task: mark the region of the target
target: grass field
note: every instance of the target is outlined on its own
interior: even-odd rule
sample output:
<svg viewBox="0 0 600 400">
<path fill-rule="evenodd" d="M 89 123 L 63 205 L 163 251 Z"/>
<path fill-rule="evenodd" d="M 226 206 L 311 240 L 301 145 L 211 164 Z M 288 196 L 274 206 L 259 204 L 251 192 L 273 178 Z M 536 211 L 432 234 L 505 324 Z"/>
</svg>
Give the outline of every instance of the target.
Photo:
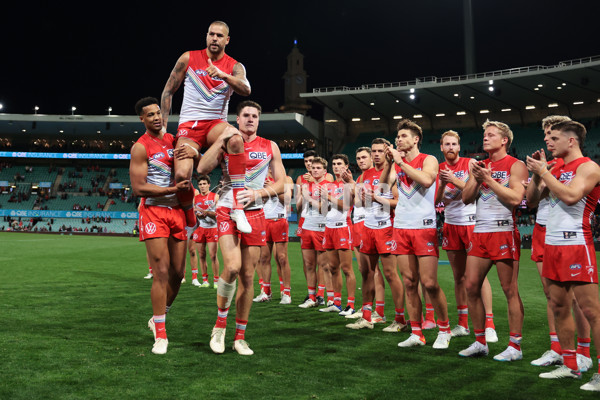
<svg viewBox="0 0 600 400">
<path fill-rule="evenodd" d="M 494 290 L 495 321 L 500 341 L 490 345 L 490 357 L 485 359 L 462 359 L 456 353 L 474 341 L 473 337 L 453 339 L 448 351 L 434 351 L 431 347 L 437 332 L 426 331 L 428 346 L 401 350 L 396 344 L 409 335 L 384 333 L 381 329 L 352 331 L 344 327 L 347 320 L 341 317 L 298 308 L 305 295 L 305 285 L 298 242 L 290 245 L 290 259 L 292 270 L 292 306 L 280 306 L 277 293 L 271 303 L 253 305 L 246 337 L 255 353 L 253 357 L 242 357 L 228 347 L 224 355 L 213 355 L 208 344 L 216 316 L 215 291 L 184 284 L 167 320 L 169 351 L 164 357 L 150 353 L 153 338 L 146 326 L 151 310 L 149 294 L 151 282 L 142 278 L 147 272 L 144 245 L 133 238 L 0 233 L 0 305 L 3 312 L 0 327 L 0 350 L 3 366 L 0 376 L 0 399 L 276 399 L 443 399 L 447 398 L 462 399 L 549 399 L 590 398 L 595 395 L 579 390 L 579 386 L 589 380 L 594 371 L 585 373 L 582 381 L 549 381 L 538 378 L 537 374 L 545 370 L 531 366 L 529 362 L 543 353 L 549 345 L 545 313 L 545 301 L 535 266 L 529 259 L 529 251 L 524 250 L 520 278 L 520 288 L 525 308 L 523 339 L 524 361 L 504 364 L 490 358 L 508 344 L 506 304 L 493 269 L 490 279 Z M 456 323 L 452 275 L 448 265 L 440 265 L 439 278 L 448 299 L 451 323 Z M 231 308 L 226 343 L 230 347 L 233 339 L 234 306 Z M 393 319 L 393 304 L 388 293 L 386 312 L 388 319 Z"/>
</svg>

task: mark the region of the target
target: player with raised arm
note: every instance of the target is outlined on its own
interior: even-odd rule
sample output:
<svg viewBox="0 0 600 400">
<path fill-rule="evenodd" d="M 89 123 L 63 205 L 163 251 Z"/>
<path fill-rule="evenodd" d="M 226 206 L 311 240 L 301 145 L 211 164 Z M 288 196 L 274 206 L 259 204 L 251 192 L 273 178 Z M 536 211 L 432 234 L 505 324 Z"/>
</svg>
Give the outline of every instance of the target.
<svg viewBox="0 0 600 400">
<path fill-rule="evenodd" d="M 442 249 L 445 250 L 452 269 L 455 283 L 455 295 L 458 318 L 458 323 L 452 330 L 452 337 L 469 336 L 468 308 L 466 291 L 464 286 L 467 251 L 475 224 L 475 203 L 465 205 L 462 201 L 462 191 L 469 177 L 470 167 L 476 160 L 460 156 L 460 137 L 457 132 L 450 130 L 443 133 L 440 142 L 440 149 L 444 156 L 445 161 L 440 163 L 438 175 L 439 186 L 436 195 L 435 204 L 443 203 L 445 218 L 443 228 Z M 486 313 L 486 322 L 485 333 L 487 342 L 497 342 L 498 340 L 493 322 L 492 301 L 492 288 L 486 276 L 482 288 L 482 296 Z"/>
<path fill-rule="evenodd" d="M 179 182 L 191 179 L 194 164 L 199 158 L 200 148 L 211 146 L 203 158 L 209 158 L 198 165 L 198 172 L 208 174 L 211 170 L 212 162 L 225 147 L 229 155 L 226 168 L 231 181 L 233 195 L 232 219 L 241 231 L 249 233 L 251 228 L 244 214 L 242 205 L 237 202 L 237 196 L 244 188 L 244 174 L 246 170 L 243 139 L 239 131 L 226 122 L 229 100 L 233 92 L 243 96 L 249 96 L 251 91 L 244 66 L 224 52 L 230 40 L 228 25 L 220 20 L 210 24 L 206 38 L 206 49 L 185 52 L 178 59 L 163 90 L 161 104 L 164 116 L 164 126 L 166 130 L 168 116 L 171 110 L 172 97 L 184 81 L 184 94 L 177 135 L 177 146 L 190 152 L 195 159 L 177 159 L 175 163 L 175 181 Z M 196 220 L 193 209 L 193 192 L 181 192 L 178 197 L 185 212 L 188 226 L 194 226 Z"/>
<path fill-rule="evenodd" d="M 550 197 L 550 208 L 546 227 L 546 231 L 542 275 L 547 281 L 551 307 L 553 311 L 558 337 L 562 351 L 563 365 L 551 372 L 541 373 L 539 377 L 548 379 L 567 378 L 581 379 L 581 371 L 577 361 L 574 339 L 575 323 L 571 313 L 573 294 L 590 325 L 595 343 L 600 342 L 600 299 L 598 293 L 598 271 L 590 220 L 600 198 L 600 166 L 581 153 L 587 132 L 583 125 L 574 121 L 566 121 L 552 125 L 549 134 L 545 136 L 546 145 L 553 157 L 562 159 L 562 163 L 554 165 L 549 171 L 544 151 L 540 150 L 527 157 L 527 168 L 534 174 L 531 183 L 537 195 L 541 198 L 546 191 Z M 600 369 L 588 383 L 580 387 L 584 390 L 600 391 Z M 597 349 L 599 359 L 600 361 L 600 349 Z"/>
<path fill-rule="evenodd" d="M 524 311 L 518 288 L 518 279 L 520 248 L 520 238 L 515 222 L 515 208 L 522 203 L 525 192 L 525 188 L 522 183 L 527 177 L 527 170 L 524 163 L 509 155 L 508 151 L 513 139 L 513 134 L 508 125 L 501 122 L 487 120 L 483 125 L 483 150 L 488 153 L 489 158 L 472 165 L 470 175 L 462 194 L 462 199 L 465 204 L 476 202 L 476 222 L 467 259 L 465 284 L 469 311 L 471 315 L 476 341 L 458 354 L 464 357 L 486 356 L 489 352 L 485 334 L 485 313 L 481 290 L 484 280 L 495 262 L 499 280 L 508 304 L 508 319 L 510 332 L 509 345 L 504 351 L 493 357 L 498 361 L 514 361 L 522 359 L 521 343 Z"/>
<path fill-rule="evenodd" d="M 168 342 L 165 325 L 166 315 L 178 293 L 185 269 L 186 248 L 185 215 L 178 202 L 176 193 L 190 190 L 190 181 L 174 182 L 173 169 L 174 157 L 185 156 L 178 152 L 174 152 L 173 146 L 174 140 L 172 135 L 162 132 L 163 122 L 157 98 L 146 97 L 139 100 L 135 105 L 135 109 L 145 127 L 146 131 L 131 148 L 130 175 L 133 193 L 137 196 L 143 197 L 139 212 L 140 241 L 144 241 L 153 275 L 151 297 L 153 316 L 148 322 L 148 327 L 152 330 L 155 340 L 152 350 L 153 354 L 166 354 L 168 346 Z"/>
<path fill-rule="evenodd" d="M 405 341 L 398 343 L 399 347 L 423 346 L 426 342 L 422 329 L 422 302 L 418 290 L 419 282 L 427 293 L 438 316 L 437 324 L 439 329 L 438 336 L 433 346 L 434 349 L 445 349 L 449 346 L 451 335 L 445 294 L 439 285 L 437 277 L 438 259 L 438 251 L 435 205 L 434 201 L 437 181 L 438 163 L 436 157 L 419 152 L 423 136 L 421 127 L 411 120 L 405 119 L 399 121 L 397 126 L 396 149 L 391 146 L 386 147 L 387 162 L 381 174 L 381 181 L 391 185 L 396 183 L 398 191 L 398 201 L 395 209 L 394 228 L 394 239 L 397 247 L 391 252 L 396 258 L 405 285 L 407 304 L 412 333 Z"/>
<path fill-rule="evenodd" d="M 285 172 L 278 146 L 273 142 L 257 135 L 261 109 L 260 105 L 252 101 L 243 101 L 237 107 L 237 122 L 244 139 L 244 154 L 246 158 L 245 189 L 238 194 L 238 201 L 245 206 L 249 222 L 252 226 L 251 233 L 242 233 L 232 220 L 230 210 L 234 207 L 233 194 L 230 184 L 229 177 L 225 174 L 225 193 L 221 195 L 217 207 L 217 219 L 219 242 L 223 259 L 224 268 L 218 282 L 217 295 L 218 317 L 211 334 L 210 347 L 217 355 L 225 351 L 225 334 L 229 309 L 236 290 L 236 279 L 239 283 L 236 298 L 236 329 L 233 348 L 241 355 L 253 355 L 252 351 L 245 340 L 245 333 L 254 294 L 254 273 L 260 257 L 260 247 L 265 245 L 265 220 L 262 208 L 265 200 L 284 192 Z M 274 182 L 265 186 L 265 182 L 269 169 L 272 171 Z M 223 154 L 223 162 L 228 163 L 229 154 Z M 219 156 L 211 162 L 218 162 Z"/>
</svg>

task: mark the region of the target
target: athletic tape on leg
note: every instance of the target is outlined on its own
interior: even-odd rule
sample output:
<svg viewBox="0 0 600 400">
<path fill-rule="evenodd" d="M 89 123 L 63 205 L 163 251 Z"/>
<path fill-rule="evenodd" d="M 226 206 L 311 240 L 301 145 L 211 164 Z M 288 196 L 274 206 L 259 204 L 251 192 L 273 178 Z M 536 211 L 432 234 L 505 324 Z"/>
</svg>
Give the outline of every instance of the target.
<svg viewBox="0 0 600 400">
<path fill-rule="evenodd" d="M 226 282 L 222 277 L 220 277 L 218 283 L 217 291 L 217 295 L 227 298 L 226 308 L 229 308 L 235 293 L 236 287 L 236 282 L 235 280 L 231 283 Z"/>
</svg>

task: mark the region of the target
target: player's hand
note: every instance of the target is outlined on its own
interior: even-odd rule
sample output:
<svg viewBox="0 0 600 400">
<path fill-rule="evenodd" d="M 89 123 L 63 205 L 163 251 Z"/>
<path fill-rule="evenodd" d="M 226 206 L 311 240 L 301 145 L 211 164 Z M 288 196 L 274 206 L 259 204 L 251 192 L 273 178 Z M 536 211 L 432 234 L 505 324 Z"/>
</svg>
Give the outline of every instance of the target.
<svg viewBox="0 0 600 400">
<path fill-rule="evenodd" d="M 309 173 L 308 172 L 304 174 L 303 177 L 306 181 L 310 183 L 310 182 L 314 182 L 314 180 L 313 176 Z"/>
<path fill-rule="evenodd" d="M 244 189 L 237 194 L 237 198 L 238 203 L 244 205 L 244 208 L 252 204 L 254 204 L 259 197 L 257 191 L 256 191 L 252 189 Z"/>
<path fill-rule="evenodd" d="M 212 61 L 209 57 L 208 60 L 208 66 L 206 70 L 207 74 L 212 78 L 216 77 L 217 78 L 222 79 L 226 77 L 227 75 L 214 65 L 213 65 Z"/>
<path fill-rule="evenodd" d="M 477 182 L 480 183 L 484 182 L 487 179 L 491 179 L 491 169 L 486 168 L 484 163 L 483 162 L 479 162 L 472 165 L 472 173 Z"/>
<path fill-rule="evenodd" d="M 192 190 L 192 186 L 190 180 L 185 180 L 178 182 L 175 186 L 177 189 L 177 191 L 185 191 Z"/>
<path fill-rule="evenodd" d="M 544 150 L 540 149 L 532 154 L 531 156 L 527 156 L 526 163 L 528 170 L 536 175 L 540 176 L 548 170 L 547 163 Z"/>
<path fill-rule="evenodd" d="M 453 177 L 454 179 L 454 174 L 452 170 L 451 170 L 446 167 L 446 169 L 440 171 L 439 174 L 440 181 L 444 183 L 445 184 L 452 183 Z"/>
<path fill-rule="evenodd" d="M 374 195 L 372 188 L 364 186 L 360 192 L 361 199 L 365 205 L 370 204 L 372 203 Z"/>
<path fill-rule="evenodd" d="M 341 177 L 344 182 L 348 183 L 352 183 L 354 182 L 352 174 L 349 169 L 347 169 L 342 173 Z"/>
<path fill-rule="evenodd" d="M 200 152 L 194 151 L 194 148 L 189 145 L 180 144 L 175 150 L 174 148 L 174 155 L 177 160 L 191 159 L 200 158 L 199 153 Z"/>
</svg>

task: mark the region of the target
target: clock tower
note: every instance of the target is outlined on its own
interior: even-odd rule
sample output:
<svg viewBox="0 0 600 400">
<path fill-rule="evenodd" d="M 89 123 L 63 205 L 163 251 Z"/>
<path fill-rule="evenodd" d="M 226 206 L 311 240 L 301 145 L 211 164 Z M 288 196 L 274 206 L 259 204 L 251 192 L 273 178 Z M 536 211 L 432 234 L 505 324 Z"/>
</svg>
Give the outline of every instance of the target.
<svg viewBox="0 0 600 400">
<path fill-rule="evenodd" d="M 280 110 L 284 112 L 295 112 L 305 114 L 310 107 L 311 106 L 307 104 L 305 99 L 300 98 L 299 94 L 307 91 L 307 78 L 308 76 L 303 66 L 303 61 L 304 57 L 300 52 L 297 46 L 297 40 L 294 40 L 294 47 L 287 57 L 287 70 L 283 77 L 285 88 L 285 104 L 280 107 Z"/>
</svg>

